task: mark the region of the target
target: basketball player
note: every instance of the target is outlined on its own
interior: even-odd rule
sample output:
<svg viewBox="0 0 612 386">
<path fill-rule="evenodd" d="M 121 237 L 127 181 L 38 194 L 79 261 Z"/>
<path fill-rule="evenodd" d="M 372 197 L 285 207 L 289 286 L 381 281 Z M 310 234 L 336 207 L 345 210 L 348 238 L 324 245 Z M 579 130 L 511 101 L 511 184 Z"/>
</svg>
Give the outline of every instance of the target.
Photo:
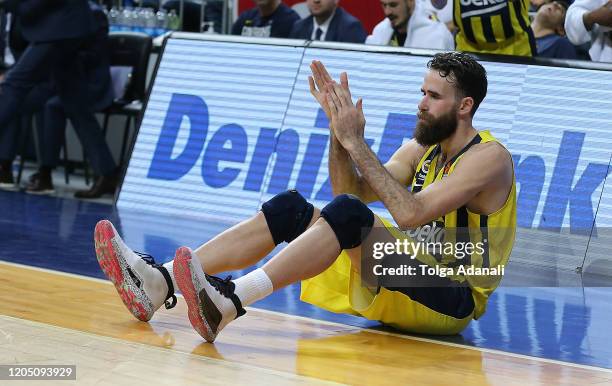
<svg viewBox="0 0 612 386">
<path fill-rule="evenodd" d="M 490 237 L 484 252 L 471 254 L 471 263 L 480 267 L 506 264 L 512 247 L 516 218 L 516 202 L 513 166 L 510 154 L 488 131 L 476 131 L 471 121 L 488 88 L 485 69 L 467 54 L 443 53 L 435 55 L 423 80 L 414 139 L 400 147 L 386 164 L 382 165 L 363 139 L 365 122 L 361 98 L 353 105 L 346 73 L 341 74 L 340 84 L 332 80 L 322 63 L 314 61 L 311 66 L 313 76 L 309 78 L 311 92 L 330 118 L 331 143 L 329 168 L 335 199 L 321 209 L 315 208 L 294 190 L 279 194 L 263 204 L 259 213 L 222 233 L 193 251 L 186 247 L 179 248 L 173 261 L 162 265 L 156 264 L 152 257 L 134 252 L 125 245 L 110 222 L 102 220 L 95 228 L 95 244 L 97 257 L 104 272 L 112 280 L 125 304 L 136 318 L 147 322 L 163 303 L 168 309 L 176 304 L 175 289 L 180 289 L 188 306 L 188 318 L 195 329 L 207 342 L 213 342 L 220 331 L 234 319 L 245 314 L 244 307 L 290 284 L 301 281 L 301 299 L 331 311 L 363 316 L 406 331 L 433 334 L 456 334 L 484 313 L 488 298 L 501 279 L 483 280 L 465 275 L 438 277 L 435 286 L 363 287 L 360 281 L 361 260 L 372 254 L 359 246 L 409 237 L 401 230 L 417 228 L 434 222 L 444 228 L 465 227 L 475 231 L 497 227 L 511 229 L 501 237 Z M 234 280 L 215 277 L 220 272 L 243 269 L 255 264 L 282 242 L 290 243 L 262 267 Z M 395 220 L 399 228 L 376 216 L 364 203 L 381 200 Z M 453 266 L 455 259 L 440 261 L 433 255 L 421 254 L 415 258 L 423 264 Z"/>
</svg>

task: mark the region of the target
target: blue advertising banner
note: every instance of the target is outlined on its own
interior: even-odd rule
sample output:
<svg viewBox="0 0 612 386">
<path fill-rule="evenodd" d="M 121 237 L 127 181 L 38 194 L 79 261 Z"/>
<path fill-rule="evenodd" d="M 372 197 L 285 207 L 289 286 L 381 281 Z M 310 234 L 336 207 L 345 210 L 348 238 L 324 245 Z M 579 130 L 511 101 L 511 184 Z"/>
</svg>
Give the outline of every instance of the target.
<svg viewBox="0 0 612 386">
<path fill-rule="evenodd" d="M 233 41 L 171 38 L 167 41 L 117 204 L 121 208 L 212 218 L 232 223 L 253 215 L 265 200 L 287 188 L 296 188 L 317 206 L 324 206 L 332 197 L 327 168 L 329 132 L 326 118 L 309 92 L 307 76 L 312 59 L 322 60 L 336 79 L 342 71 L 348 72 L 354 98 L 363 97 L 367 123 L 365 137 L 383 163 L 404 142 L 412 137 L 423 76 L 430 56 L 402 55 L 370 51 L 362 45 L 360 49 L 338 49 L 298 46 L 296 41 L 268 45 Z M 573 269 L 584 266 L 589 241 L 597 232 L 597 227 L 612 225 L 612 187 L 606 179 L 610 171 L 612 131 L 612 72 L 491 62 L 482 62 L 488 73 L 489 91 L 475 118 L 476 129 L 490 130 L 510 151 L 514 160 L 518 191 L 518 223 L 520 228 L 513 257 L 531 264 Z M 380 216 L 391 217 L 379 202 L 371 206 Z M 560 235 L 567 242 L 559 246 Z"/>
</svg>

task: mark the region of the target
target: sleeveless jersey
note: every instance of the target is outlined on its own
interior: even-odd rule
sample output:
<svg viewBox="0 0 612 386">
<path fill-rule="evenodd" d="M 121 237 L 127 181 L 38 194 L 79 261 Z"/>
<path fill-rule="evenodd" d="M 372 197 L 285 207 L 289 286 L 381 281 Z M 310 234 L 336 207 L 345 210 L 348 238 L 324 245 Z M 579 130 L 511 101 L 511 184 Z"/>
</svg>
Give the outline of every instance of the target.
<svg viewBox="0 0 612 386">
<path fill-rule="evenodd" d="M 535 56 L 537 52 L 533 32 L 530 26 L 529 13 L 529 0 L 454 0 L 453 14 L 454 22 L 458 29 L 456 37 L 456 50 L 492 54 L 524 56 Z"/>
<path fill-rule="evenodd" d="M 493 213 L 487 215 L 483 215 L 471 212 L 465 205 L 445 215 L 429 224 L 425 224 L 409 233 L 416 234 L 422 232 L 423 227 L 439 230 L 444 227 L 443 239 L 448 242 L 457 243 L 470 242 L 474 244 L 480 243 L 481 248 L 473 251 L 464 251 L 459 259 L 456 254 L 447 254 L 436 256 L 437 264 L 444 267 L 455 268 L 460 266 L 476 268 L 493 268 L 505 266 L 508 262 L 515 238 L 516 218 L 516 184 L 513 176 L 513 183 L 509 194 L 503 206 Z M 411 187 L 413 193 L 417 193 L 429 185 L 451 174 L 465 152 L 476 143 L 499 142 L 487 131 L 481 131 L 474 139 L 436 173 L 436 165 L 440 149 L 440 145 L 431 146 L 420 160 Z M 472 272 L 468 272 L 464 274 L 453 275 L 451 279 L 470 286 L 475 302 L 475 320 L 485 312 L 488 298 L 501 281 L 501 274 L 491 275 L 484 275 Z"/>
</svg>

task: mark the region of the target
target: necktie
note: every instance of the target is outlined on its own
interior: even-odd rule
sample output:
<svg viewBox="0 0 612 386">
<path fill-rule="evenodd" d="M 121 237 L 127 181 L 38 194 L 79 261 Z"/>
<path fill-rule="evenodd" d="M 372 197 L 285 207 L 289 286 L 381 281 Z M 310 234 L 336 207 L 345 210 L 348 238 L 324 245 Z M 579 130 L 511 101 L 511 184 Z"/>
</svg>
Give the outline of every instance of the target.
<svg viewBox="0 0 612 386">
<path fill-rule="evenodd" d="M 315 40 L 321 40 L 321 38 L 323 31 L 320 27 L 317 27 L 315 34 Z"/>
</svg>

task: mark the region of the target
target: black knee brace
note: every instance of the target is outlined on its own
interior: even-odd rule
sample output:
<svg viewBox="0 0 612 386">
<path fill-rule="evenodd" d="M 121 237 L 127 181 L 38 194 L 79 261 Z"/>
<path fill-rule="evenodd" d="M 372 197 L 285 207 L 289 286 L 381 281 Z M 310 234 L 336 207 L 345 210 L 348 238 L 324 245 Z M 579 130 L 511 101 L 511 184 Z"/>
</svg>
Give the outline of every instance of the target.
<svg viewBox="0 0 612 386">
<path fill-rule="evenodd" d="M 277 195 L 262 205 L 262 210 L 271 233 L 275 244 L 277 245 L 284 241 L 291 242 L 306 230 L 312 218 L 314 209 L 313 205 L 309 203 L 295 190 L 289 190 Z"/>
<path fill-rule="evenodd" d="M 326 220 L 333 230 L 342 249 L 350 249 L 359 246 L 365 237 L 369 234 L 374 222 L 374 214 L 368 207 L 355 196 L 347 194 L 343 194 L 338 196 L 321 210 L 321 216 Z"/>
</svg>

